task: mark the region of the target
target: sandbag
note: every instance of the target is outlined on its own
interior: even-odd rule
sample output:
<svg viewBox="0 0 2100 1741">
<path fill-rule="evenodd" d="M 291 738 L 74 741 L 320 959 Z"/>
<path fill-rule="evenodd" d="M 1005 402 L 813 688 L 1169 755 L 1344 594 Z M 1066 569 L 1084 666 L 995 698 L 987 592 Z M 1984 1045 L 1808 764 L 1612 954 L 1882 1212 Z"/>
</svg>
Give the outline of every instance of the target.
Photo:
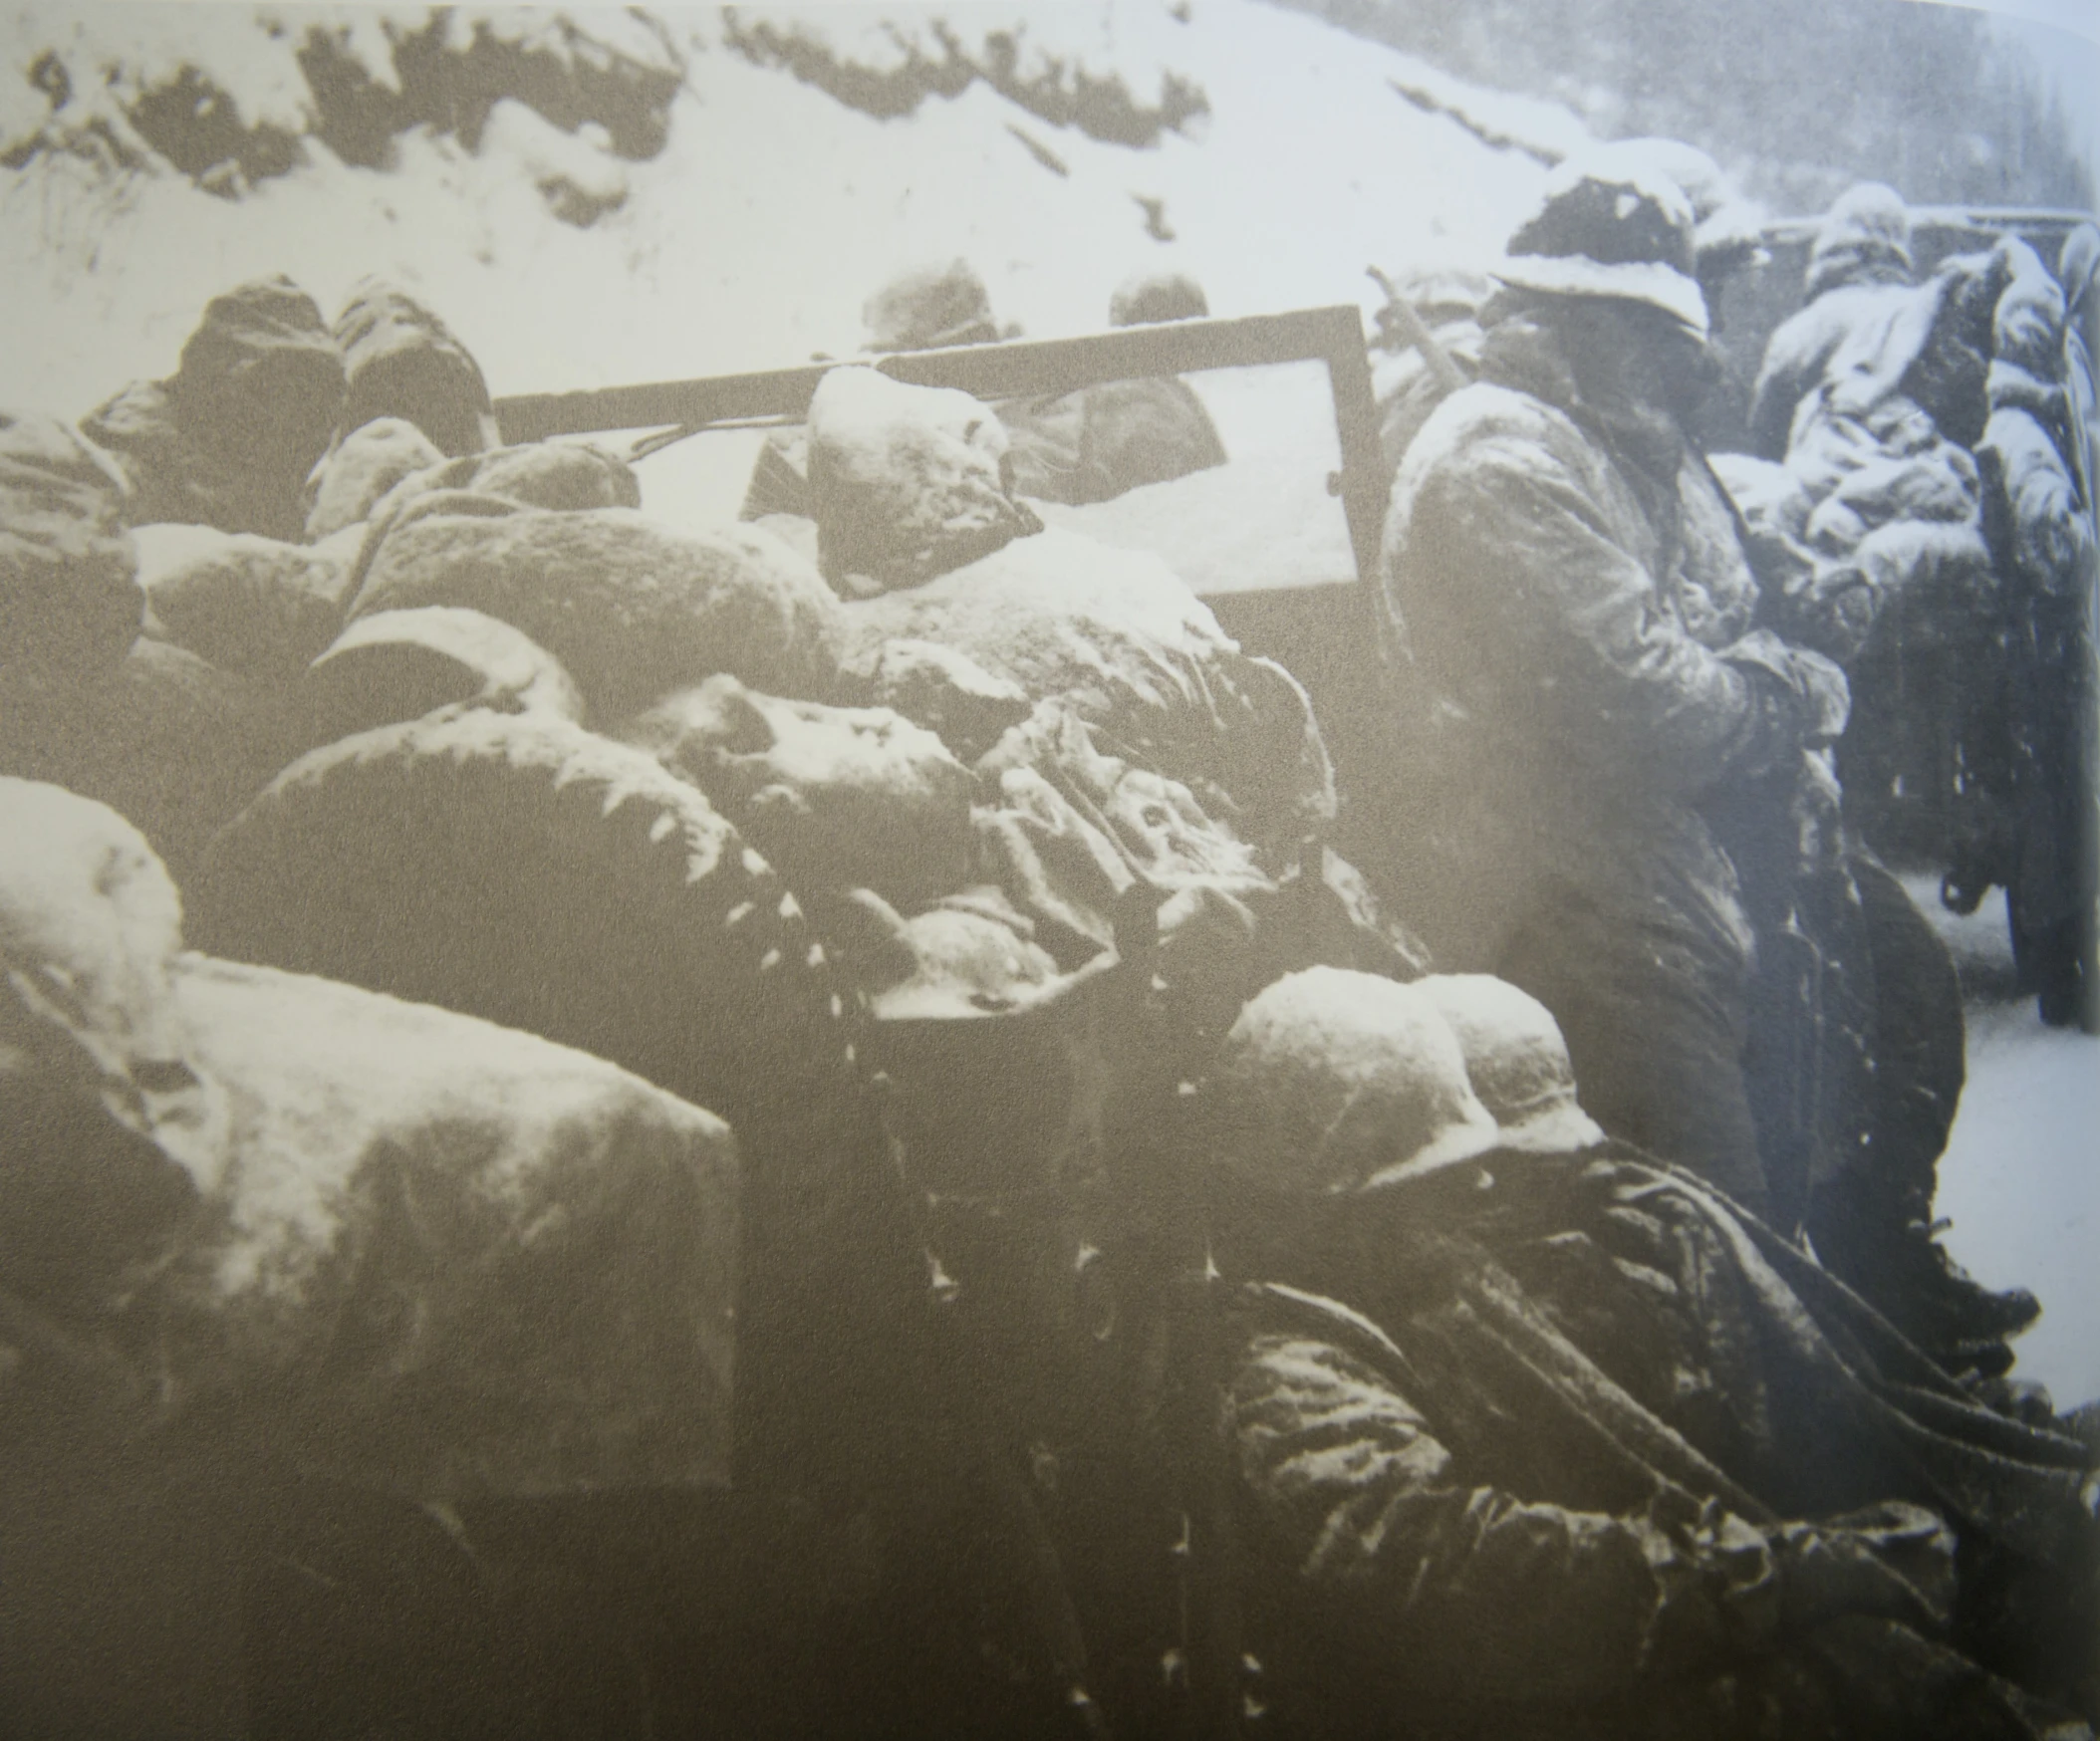
<svg viewBox="0 0 2100 1741">
<path fill-rule="evenodd" d="M 445 457 L 415 425 L 399 417 L 380 417 L 340 436 L 316 464 L 306 483 L 306 541 L 318 541 L 366 519 L 378 503 L 405 477 L 443 464 Z"/>
<path fill-rule="evenodd" d="M 214 833 L 255 796 L 284 764 L 288 751 L 282 699 L 273 687 L 252 677 L 219 669 L 188 650 L 142 635 L 110 673 L 50 706 L 0 718 L 0 770 L 62 786 L 113 808 L 140 830 L 179 879 L 185 882 Z"/>
<path fill-rule="evenodd" d="M 156 630 L 165 638 L 225 670 L 279 681 L 297 675 L 339 631 L 356 554 L 355 534 L 322 547 L 289 544 L 248 534 L 231 534 L 204 527 L 169 525 L 143 528 L 138 534 L 140 580 Z"/>
<path fill-rule="evenodd" d="M 142 599 L 134 580 L 135 554 L 128 529 L 124 482 L 108 462 L 73 431 L 48 417 L 0 411 L 0 646 L 5 648 L 6 687 L 22 694 L 16 705 L 28 705 L 31 690 L 89 681 L 120 660 L 140 626 Z"/>
<path fill-rule="evenodd" d="M 594 722 L 617 723 L 671 692 L 724 670 L 769 693 L 800 697 L 827 697 L 836 685 L 837 603 L 818 575 L 762 531 L 740 525 L 705 534 L 680 533 L 621 507 L 570 513 L 489 509 L 479 514 L 442 512 L 457 497 L 431 495 L 412 502 L 374 553 L 352 616 L 428 606 L 464 606 L 508 622 L 552 652 L 578 681 Z"/>
<path fill-rule="evenodd" d="M 51 787 L 0 780 L 0 1239 L 7 1277 L 0 1331 L 16 1406 L 8 1448 L 41 1431 L 77 1448 L 146 1440 L 195 1421 L 236 1462 L 268 1452 L 310 1472 L 428 1499 L 725 1481 L 739 1234 L 739 1162 L 726 1125 L 605 1063 L 486 1023 L 326 982 L 182 954 L 176 890 L 137 833 L 104 807 Z"/>
<path fill-rule="evenodd" d="M 347 371 L 341 428 L 353 431 L 380 417 L 397 417 L 412 423 L 446 456 L 458 456 L 495 446 L 497 438 L 491 401 L 479 366 L 438 317 L 399 289 L 373 278 L 359 284 L 338 318 L 333 332 Z"/>
<path fill-rule="evenodd" d="M 1333 820 L 1335 805 L 1331 765 L 1302 690 L 1279 666 L 1243 654 L 1210 613 L 1157 556 L 1113 548 L 1055 527 L 922 586 L 844 606 L 849 676 L 870 684 L 890 641 L 909 637 L 952 648 L 1037 701 L 1061 697 L 1097 731 L 1105 750 L 1188 786 L 1203 810 L 1259 849 L 1288 848 Z"/>
<path fill-rule="evenodd" d="M 960 567 L 1040 528 L 1038 516 L 1013 497 L 1005 431 L 992 410 L 962 391 L 902 384 L 869 368 L 841 368 L 827 373 L 811 400 L 808 441 L 809 496 L 818 530 L 825 579 L 851 596 L 912 586 Z"/>
<path fill-rule="evenodd" d="M 376 613 L 351 624 L 308 670 L 291 704 L 298 752 L 337 742 L 367 730 L 416 719 L 446 707 L 478 706 L 501 712 L 545 711 L 574 722 L 582 719 L 583 699 L 560 662 L 516 628 L 480 613 L 456 608 L 430 607 L 409 611 Z"/>
<path fill-rule="evenodd" d="M 0 777 L 0 1267 L 9 1293 L 89 1312 L 121 1297 L 160 1260 L 208 1181 L 220 1133 L 212 1103 L 187 1065 L 187 1037 L 169 992 L 171 968 L 181 946 L 179 900 L 173 882 L 139 832 L 109 808 L 47 783 Z M 0 1348 L 13 1341 L 0 1327 Z"/>
<path fill-rule="evenodd" d="M 641 482 L 625 459 L 588 442 L 548 441 L 502 447 L 456 458 L 417 478 L 412 488 L 401 491 L 400 502 L 426 490 L 459 489 L 503 499 L 524 507 L 566 511 L 641 507 Z"/>
<path fill-rule="evenodd" d="M 869 887 L 907 905 L 950 891 L 963 883 L 968 862 L 973 778 L 935 736 L 886 708 L 840 708 L 758 694 L 724 673 L 670 697 L 632 722 L 625 736 L 702 790 L 753 841 L 793 886 L 808 891 Z"/>
<path fill-rule="evenodd" d="M 303 1469 L 431 1500 L 727 1481 L 738 1241 L 738 1158 L 723 1121 L 592 1057 L 471 1018 L 318 979 L 189 955 L 175 969 L 174 988 L 194 1067 L 228 1096 L 226 1158 L 197 1231 L 156 1286 L 152 1307 L 178 1408 L 216 1394 L 256 1397 L 256 1426 Z"/>
<path fill-rule="evenodd" d="M 189 895 L 191 941 L 214 954 L 327 976 L 481 1017 L 593 1052 L 730 1119 L 741 1139 L 803 1115 L 799 1103 L 842 1072 L 847 1036 L 822 952 L 777 873 L 699 794 L 645 754 L 543 713 L 503 714 L 476 708 L 364 733 L 301 758 L 220 834 Z"/>
</svg>

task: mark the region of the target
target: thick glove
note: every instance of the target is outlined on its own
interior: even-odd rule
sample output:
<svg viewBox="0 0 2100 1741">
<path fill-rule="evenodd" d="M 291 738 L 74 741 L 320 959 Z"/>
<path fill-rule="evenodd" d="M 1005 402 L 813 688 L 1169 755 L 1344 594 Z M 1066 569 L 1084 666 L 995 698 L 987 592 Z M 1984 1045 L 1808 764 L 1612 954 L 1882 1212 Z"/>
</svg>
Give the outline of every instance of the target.
<svg viewBox="0 0 2100 1741">
<path fill-rule="evenodd" d="M 1767 629 L 1756 629 L 1731 644 L 1720 656 L 1747 676 L 1766 696 L 1778 699 L 1795 724 L 1801 743 L 1812 748 L 1832 742 L 1843 732 L 1849 713 L 1849 687 L 1843 670 L 1829 657 L 1786 642 Z"/>
</svg>

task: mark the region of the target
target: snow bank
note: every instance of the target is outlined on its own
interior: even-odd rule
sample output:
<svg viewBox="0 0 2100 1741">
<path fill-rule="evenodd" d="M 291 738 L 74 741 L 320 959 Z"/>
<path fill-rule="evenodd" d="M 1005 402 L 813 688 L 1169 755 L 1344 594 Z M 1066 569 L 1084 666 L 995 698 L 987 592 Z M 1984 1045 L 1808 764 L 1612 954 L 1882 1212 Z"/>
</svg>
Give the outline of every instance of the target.
<svg viewBox="0 0 2100 1741">
<path fill-rule="evenodd" d="M 1368 298 L 1364 266 L 1487 260 L 1536 192 L 1545 171 L 1534 149 L 1489 146 L 1468 124 L 1400 96 L 1429 76 L 1419 62 L 1253 0 L 954 8 L 804 12 L 428 12 L 407 8 L 65 7 L 45 2 L 12 14 L 0 82 L 0 290 L 13 322 L 0 397 L 77 414 L 134 376 L 165 373 L 205 299 L 242 278 L 284 270 L 330 308 L 366 273 L 387 273 L 434 306 L 475 353 L 497 394 L 728 372 L 853 352 L 867 293 L 899 265 L 966 254 L 988 282 L 996 315 L 1036 337 L 1100 329 L 1112 286 L 1138 268 L 1191 272 L 1220 316 Z M 192 159 L 231 141 L 219 164 L 178 166 L 141 133 L 141 104 L 174 91 L 210 112 L 183 136 Z M 906 112 L 884 116 L 833 93 L 851 72 L 900 79 L 914 58 L 942 66 Z M 1149 143 L 1101 136 L 1109 114 L 1153 119 Z M 457 113 L 431 114 L 441 90 L 458 97 Z"/>
</svg>

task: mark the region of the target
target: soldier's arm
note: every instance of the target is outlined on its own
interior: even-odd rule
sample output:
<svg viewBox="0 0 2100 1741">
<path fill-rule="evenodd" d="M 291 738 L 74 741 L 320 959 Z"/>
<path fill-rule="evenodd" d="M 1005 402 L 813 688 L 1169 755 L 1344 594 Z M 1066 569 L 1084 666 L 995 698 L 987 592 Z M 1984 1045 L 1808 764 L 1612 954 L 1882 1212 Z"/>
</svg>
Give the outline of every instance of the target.
<svg viewBox="0 0 2100 1741">
<path fill-rule="evenodd" d="M 1822 323 L 1813 318 L 1813 305 L 1783 324 L 1772 336 L 1752 390 L 1748 416 L 1751 451 L 1771 461 L 1785 460 L 1793 420 L 1801 400 L 1814 388 L 1834 347 L 1834 337 L 1821 331 Z"/>
<path fill-rule="evenodd" d="M 1255 1522 L 1255 1540 L 1284 1562 L 1316 1626 L 1355 1647 L 1367 1672 L 1399 1670 L 1414 1688 L 1514 1702 L 1579 1702 L 1609 1698 L 1652 1678 L 1704 1677 L 1842 1617 L 1873 1616 L 1934 1636 L 1950 1622 L 1954 1596 L 1954 1535 L 1936 1514 L 1892 1501 L 1825 1523 L 1756 1524 L 1662 1482 L 1646 1503 L 1615 1514 L 1529 1501 L 1468 1473 L 1376 1354 L 1353 1336 L 1271 1330 L 1246 1336 L 1227 1390 L 1224 1424 Z M 1355 1320 L 1348 1310 L 1317 1301 L 1335 1319 Z M 1498 1422 L 1498 1432 L 1522 1433 L 1521 1419 Z"/>
<path fill-rule="evenodd" d="M 1369 1365 L 1335 1344 L 1304 1336 L 1262 1335 L 1248 1342 L 1227 1396 L 1227 1424 L 1261 1540 L 1288 1563 L 1322 1626 L 1354 1640 L 1369 1662 L 1402 1660 L 1416 1685 L 1455 1690 L 1488 1687 L 1509 1700 L 1589 1700 L 1632 1686 L 1653 1663 L 1680 1672 L 1758 1642 L 1778 1624 L 1779 1600 L 1772 1552 L 1761 1531 L 1716 1509 L 1686 1504 L 1678 1518 L 1666 1519 L 1667 1501 L 1619 1517 L 1530 1502 L 1467 1477 L 1414 1404 Z"/>
<path fill-rule="evenodd" d="M 1629 529 L 1615 524 L 1590 479 L 1548 439 L 1506 430 L 1473 442 L 1426 476 L 1412 498 L 1407 561 L 1421 563 L 1428 598 L 1409 617 L 1421 639 L 1454 662 L 1483 665 L 1507 691 L 1535 696 L 1540 727 L 1573 758 L 1637 775 L 1656 789 L 1696 796 L 1724 779 L 1758 774 L 1791 757 L 1827 723 L 1828 707 L 1811 691 L 1816 683 L 1844 685 L 1833 667 L 1796 649 L 1779 652 L 1769 636 L 1743 650 L 1709 648 L 1694 637 L 1662 598 L 1659 581 L 1628 546 Z"/>
</svg>

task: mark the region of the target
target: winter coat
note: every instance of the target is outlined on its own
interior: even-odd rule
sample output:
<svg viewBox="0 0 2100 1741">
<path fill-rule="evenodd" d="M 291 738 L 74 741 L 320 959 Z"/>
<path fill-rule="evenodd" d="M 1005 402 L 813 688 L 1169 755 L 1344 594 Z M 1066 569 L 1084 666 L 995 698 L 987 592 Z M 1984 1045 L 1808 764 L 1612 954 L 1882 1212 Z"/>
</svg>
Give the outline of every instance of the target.
<svg viewBox="0 0 2100 1741">
<path fill-rule="evenodd" d="M 1957 1530 L 2041 1568 L 2086 1530 L 2075 1497 L 2089 1450 L 1985 1411 L 1814 1264 L 1687 1174 L 1605 1149 L 1545 1156 L 1491 1155 L 1350 1203 L 1319 1230 L 1320 1263 L 1280 1266 L 1292 1281 L 1244 1287 L 1229 1321 L 1224 1427 L 1244 1525 L 1250 1649 L 1284 1734 L 1390 1733 L 1398 1711 L 1411 1734 L 2027 1735 L 2021 1695 L 1949 1646 Z"/>
<path fill-rule="evenodd" d="M 1382 828 L 1397 907 L 1448 970 L 1487 969 L 1550 882 L 1636 924 L 1657 920 L 1694 931 L 1720 957 L 1743 962 L 1750 946 L 1733 870 L 1699 809 L 1716 789 L 1794 762 L 1807 732 L 1834 730 L 1843 708 L 1843 680 L 1830 665 L 1752 626 L 1759 599 L 1727 501 L 1702 458 L 1671 425 L 1642 429 L 1585 399 L 1545 331 L 1520 318 L 1491 333 L 1481 380 L 1446 399 L 1414 441 L 1396 483 L 1386 533 L 1383 614 L 1395 691 L 1396 779 Z"/>
<path fill-rule="evenodd" d="M 2009 891 L 2019 923 L 2031 930 L 2068 917 L 2093 898 L 2095 838 L 2092 789 L 2095 698 L 2092 604 L 2096 558 L 2094 520 L 2065 452 L 2073 439 L 2066 391 L 2001 363 L 1991 370 L 1992 413 L 1978 452 L 1990 492 L 1986 514 L 2004 580 L 2010 667 L 2009 708 L 2018 837 Z"/>
<path fill-rule="evenodd" d="M 1111 500 L 1143 485 L 1168 481 L 1223 464 L 1227 456 L 1208 414 L 1191 386 L 1177 377 L 1154 377 L 1101 383 L 1076 393 L 1010 401 L 997 407 L 1012 440 L 1014 490 L 1019 494 L 1050 501 L 1080 504 Z"/>
<path fill-rule="evenodd" d="M 1915 293 L 1909 283 L 1884 279 L 1851 281 L 1827 289 L 1780 326 L 1771 336 L 1752 393 L 1749 420 L 1752 451 L 1765 458 L 1777 461 L 1785 456 L 1796 410 L 1823 380 L 1833 359 L 1856 331 L 1879 323 Z"/>
</svg>

